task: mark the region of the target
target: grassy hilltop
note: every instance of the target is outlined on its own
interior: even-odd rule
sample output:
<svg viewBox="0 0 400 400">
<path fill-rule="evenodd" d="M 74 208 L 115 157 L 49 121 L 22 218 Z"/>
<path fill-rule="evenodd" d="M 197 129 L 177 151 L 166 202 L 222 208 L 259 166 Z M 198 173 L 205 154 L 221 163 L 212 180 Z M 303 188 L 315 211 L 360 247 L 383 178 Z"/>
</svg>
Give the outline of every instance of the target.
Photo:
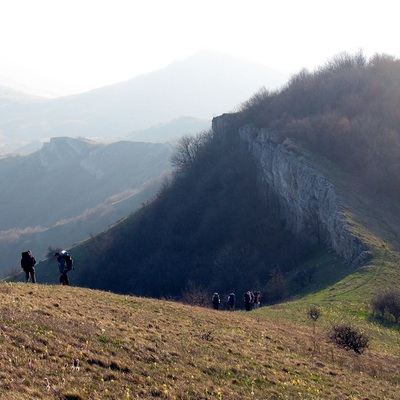
<svg viewBox="0 0 400 400">
<path fill-rule="evenodd" d="M 287 306 L 264 308 L 249 313 L 221 311 L 195 307 L 167 301 L 142 298 L 72 287 L 15 283 L 1 283 L 0 296 L 2 307 L 0 329 L 1 352 L 0 399 L 7 399 L 154 399 L 398 399 L 400 357 L 400 350 L 397 331 L 364 321 L 359 315 L 348 317 L 365 331 L 371 339 L 370 348 L 362 355 L 337 348 L 327 340 L 328 328 L 340 318 L 340 312 L 331 306 L 323 306 L 313 334 L 312 322 L 307 315 L 307 304 L 293 303 L 289 314 Z"/>
</svg>

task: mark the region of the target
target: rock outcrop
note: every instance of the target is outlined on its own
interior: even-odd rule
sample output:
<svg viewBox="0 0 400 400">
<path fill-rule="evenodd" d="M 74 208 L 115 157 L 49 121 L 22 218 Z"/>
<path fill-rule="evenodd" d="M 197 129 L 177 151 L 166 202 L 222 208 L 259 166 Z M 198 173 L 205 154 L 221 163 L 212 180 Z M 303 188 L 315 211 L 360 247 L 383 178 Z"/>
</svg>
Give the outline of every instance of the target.
<svg viewBox="0 0 400 400">
<path fill-rule="evenodd" d="M 296 149 L 296 145 L 288 138 L 282 137 L 276 132 L 270 132 L 264 129 L 257 129 L 251 126 L 240 126 L 234 115 L 225 115 L 213 119 L 213 131 L 226 140 L 233 135 L 239 135 L 240 141 L 253 156 L 258 166 L 259 178 L 264 188 L 272 191 L 278 199 L 280 216 L 286 228 L 299 237 L 315 244 L 321 243 L 330 246 L 336 253 L 347 261 L 358 265 L 361 259 L 365 262 L 366 247 L 359 238 L 350 232 L 348 222 L 343 212 L 342 199 L 338 195 L 333 184 L 319 171 L 309 163 L 303 155 Z"/>
</svg>

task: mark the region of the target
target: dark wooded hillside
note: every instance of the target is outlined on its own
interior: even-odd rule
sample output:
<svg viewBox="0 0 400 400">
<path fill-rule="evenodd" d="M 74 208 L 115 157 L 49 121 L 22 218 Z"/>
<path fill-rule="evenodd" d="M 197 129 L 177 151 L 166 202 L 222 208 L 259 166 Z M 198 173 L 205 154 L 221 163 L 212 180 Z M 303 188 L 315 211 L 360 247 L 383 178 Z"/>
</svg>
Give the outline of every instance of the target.
<svg viewBox="0 0 400 400">
<path fill-rule="evenodd" d="M 307 252 L 307 248 L 282 229 L 277 211 L 274 207 L 274 197 L 270 194 L 269 207 L 258 189 L 255 166 L 251 157 L 237 142 L 238 138 L 233 136 L 230 144 L 224 143 L 212 133 L 204 133 L 194 137 L 186 137 L 182 139 L 173 159 L 177 168 L 175 175 L 164 187 L 152 202 L 114 228 L 107 231 L 86 243 L 81 255 L 84 268 L 79 274 L 77 284 L 120 292 L 159 297 L 181 297 L 184 291 L 193 283 L 204 290 L 242 293 L 246 290 L 263 287 L 270 279 L 270 273 L 274 268 L 282 274 L 292 269 Z M 281 297 L 283 292 L 273 294 L 269 291 L 271 301 Z"/>
</svg>

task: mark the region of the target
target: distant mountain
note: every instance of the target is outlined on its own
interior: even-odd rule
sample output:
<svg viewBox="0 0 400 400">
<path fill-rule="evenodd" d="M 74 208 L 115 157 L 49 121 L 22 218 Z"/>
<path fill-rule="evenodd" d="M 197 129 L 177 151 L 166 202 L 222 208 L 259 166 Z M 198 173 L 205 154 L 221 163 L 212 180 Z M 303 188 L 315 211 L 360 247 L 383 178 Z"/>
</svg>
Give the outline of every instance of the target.
<svg viewBox="0 0 400 400">
<path fill-rule="evenodd" d="M 52 99 L 46 99 L 22 106 L 14 103 L 6 104 L 0 108 L 0 130 L 2 134 L 0 144 L 4 150 L 10 152 L 30 142 L 44 138 L 62 136 L 96 138 L 123 137 L 134 131 L 142 130 L 183 117 L 191 117 L 210 120 L 214 116 L 229 110 L 233 110 L 245 99 L 262 87 L 275 88 L 286 82 L 287 76 L 276 71 L 233 57 L 212 53 L 203 52 L 187 59 L 174 62 L 163 69 L 136 77 L 128 81 L 94 90 L 82 94 Z"/>
<path fill-rule="evenodd" d="M 164 175 L 169 172 L 172 147 L 166 144 L 123 142 L 100 144 L 84 139 L 54 138 L 39 151 L 26 156 L 11 156 L 0 159 L 0 180 L 2 187 L 0 194 L 0 274 L 8 271 L 19 262 L 19 253 L 25 248 L 31 248 L 39 259 L 44 257 L 46 251 L 49 246 L 69 246 L 98 232 L 139 207 L 157 192 Z"/>
<path fill-rule="evenodd" d="M 127 139 L 134 141 L 157 142 L 173 142 L 185 135 L 205 131 L 211 128 L 211 120 L 189 117 L 182 117 L 177 119 L 142 130 L 135 131 L 128 135 Z"/>
<path fill-rule="evenodd" d="M 7 86 L 2 86 L 0 83 L 0 107 L 7 107 L 12 105 L 19 106 L 26 104 L 30 104 L 42 101 L 44 98 L 28 94 L 20 90 L 14 89 Z"/>
<path fill-rule="evenodd" d="M 46 99 L 42 97 L 31 95 L 18 89 L 15 89 L 8 86 L 2 86 L 0 83 L 0 156 L 12 152 L 14 152 L 17 148 L 19 153 L 28 153 L 38 149 L 42 146 L 38 139 L 33 139 L 27 138 L 22 140 L 20 136 L 17 134 L 18 128 L 23 121 L 27 120 L 27 116 L 31 114 L 32 110 L 37 107 L 41 103 L 46 101 Z M 13 128 L 10 129 L 6 128 L 9 126 Z"/>
<path fill-rule="evenodd" d="M 24 94 L 24 96 L 28 96 L 38 98 L 36 97 L 43 98 L 52 98 L 57 97 L 56 93 L 45 90 L 32 86 L 27 85 L 13 79 L 8 78 L 0 75 L 0 93 L 3 88 L 11 89 L 19 92 Z"/>
</svg>

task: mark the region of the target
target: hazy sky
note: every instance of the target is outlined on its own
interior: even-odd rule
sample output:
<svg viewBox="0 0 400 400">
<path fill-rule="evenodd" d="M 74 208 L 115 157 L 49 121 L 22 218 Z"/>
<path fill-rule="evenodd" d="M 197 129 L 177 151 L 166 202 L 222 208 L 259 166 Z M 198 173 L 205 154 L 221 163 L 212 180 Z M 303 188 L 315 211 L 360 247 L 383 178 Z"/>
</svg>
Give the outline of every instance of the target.
<svg viewBox="0 0 400 400">
<path fill-rule="evenodd" d="M 399 35 L 400 31 L 396 0 L 367 1 L 363 0 L 203 0 L 199 1 L 185 0 L 0 0 L 0 78 L 8 78 L 35 88 L 61 94 L 71 94 L 126 80 L 143 73 L 161 68 L 175 60 L 185 58 L 201 50 L 210 50 L 238 56 L 285 72 L 296 73 L 303 67 L 314 69 L 342 51 L 353 53 L 362 50 L 367 57 L 377 53 L 387 53 L 400 59 Z"/>
</svg>

